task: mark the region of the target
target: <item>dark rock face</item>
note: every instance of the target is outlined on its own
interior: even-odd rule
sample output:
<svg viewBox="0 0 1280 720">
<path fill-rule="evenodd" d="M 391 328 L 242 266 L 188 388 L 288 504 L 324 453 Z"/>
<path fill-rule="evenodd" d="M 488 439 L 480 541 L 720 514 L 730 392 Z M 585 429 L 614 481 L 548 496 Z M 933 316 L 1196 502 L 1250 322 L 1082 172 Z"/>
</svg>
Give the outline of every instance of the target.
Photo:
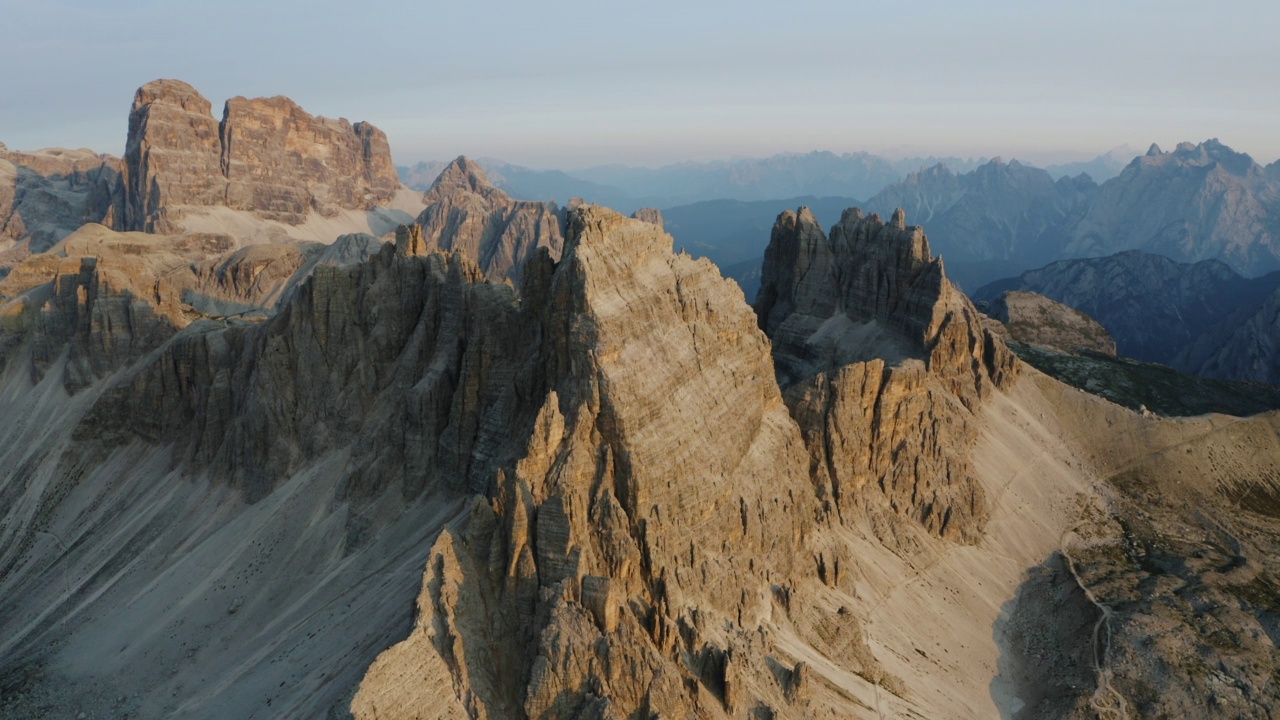
<svg viewBox="0 0 1280 720">
<path fill-rule="evenodd" d="M 424 254 L 440 250 L 463 252 L 480 266 L 486 277 L 495 280 L 508 279 L 519 283 L 523 266 L 543 247 L 547 250 L 553 260 L 559 259 L 564 245 L 564 211 L 550 203 L 514 200 L 491 183 L 480 166 L 466 157 L 460 157 L 444 169 L 423 198 L 428 206 L 418 217 L 414 228 L 404 230 L 416 234 L 407 249 L 408 254 Z"/>
<path fill-rule="evenodd" d="M 827 238 L 806 209 L 780 215 L 766 255 L 762 284 L 755 306 L 760 325 L 773 340 L 776 371 L 789 408 L 801 428 L 810 451 L 812 478 L 829 512 L 840 517 L 857 511 L 912 519 L 934 534 L 969 542 L 979 536 L 987 513 L 984 496 L 965 454 L 976 432 L 970 420 L 981 399 L 1015 373 L 1016 359 L 985 326 L 973 305 L 946 279 L 941 260 L 932 257 L 927 238 L 919 227 L 907 227 L 900 209 L 888 223 L 855 209 L 846 212 Z M 930 428 L 921 439 L 920 428 Z"/>
<path fill-rule="evenodd" d="M 384 133 L 371 125 L 311 116 L 285 97 L 248 100 L 239 96 L 226 102 L 221 123 L 212 116 L 210 103 L 188 84 L 174 80 L 157 80 L 138 89 L 130 114 L 123 183 L 112 224 L 118 229 L 170 233 L 181 230 L 182 207 L 221 207 L 249 211 L 265 219 L 300 225 L 312 211 L 329 217 L 343 210 L 367 210 L 392 199 L 399 185 Z"/>
<path fill-rule="evenodd" d="M 994 301 L 1006 290 L 1020 290 L 1038 293 L 1096 318 L 1115 339 L 1118 354 L 1140 360 L 1169 365 L 1182 371 L 1226 379 L 1265 381 L 1275 378 L 1275 348 L 1280 331 L 1268 309 L 1280 287 L 1280 273 L 1251 279 L 1243 278 L 1221 262 L 1213 260 L 1187 264 L 1139 251 L 1129 251 L 1102 258 L 1060 261 L 981 288 L 973 296 L 978 301 Z"/>
<path fill-rule="evenodd" d="M 1173 365 L 1194 373 L 1211 377 L 1280 384 L 1280 276 L 1274 273 L 1257 279 L 1259 285 L 1263 281 L 1271 281 L 1277 289 L 1260 302 L 1243 303 L 1224 321 L 1213 327 L 1211 331 L 1195 339 L 1174 357 Z"/>
<path fill-rule="evenodd" d="M 117 181 L 121 167 L 120 159 L 86 150 L 49 149 L 32 152 L 9 151 L 0 147 L 0 276 L 25 254 L 42 252 L 86 222 L 97 222 L 110 208 L 111 189 Z"/>
</svg>

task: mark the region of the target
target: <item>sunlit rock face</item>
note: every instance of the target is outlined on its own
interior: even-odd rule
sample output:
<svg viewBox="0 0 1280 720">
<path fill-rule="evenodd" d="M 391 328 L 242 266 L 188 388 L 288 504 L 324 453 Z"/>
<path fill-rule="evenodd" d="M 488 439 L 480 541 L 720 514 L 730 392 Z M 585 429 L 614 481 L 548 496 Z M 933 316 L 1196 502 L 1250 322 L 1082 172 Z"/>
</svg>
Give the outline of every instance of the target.
<svg viewBox="0 0 1280 720">
<path fill-rule="evenodd" d="M 213 117 L 210 103 L 189 85 L 178 80 L 157 80 L 139 88 L 131 108 L 122 187 L 111 222 L 117 229 L 172 233 L 182 230 L 183 207 L 224 207 L 289 224 L 301 224 L 312 211 L 326 218 L 344 210 L 370 210 L 393 199 L 399 185 L 385 134 L 370 124 L 312 116 L 286 97 L 247 99 L 239 97 L 226 101 L 221 122 Z"/>
<path fill-rule="evenodd" d="M 761 290 L 754 305 L 761 326 L 771 338 L 779 383 L 810 448 L 812 477 L 829 512 L 908 517 L 934 534 L 966 542 L 977 540 L 988 513 L 987 502 L 966 456 L 977 431 L 972 420 L 982 400 L 1014 374 L 1017 359 L 984 327 L 977 309 L 946 279 L 941 258 L 933 258 L 922 228 L 908 227 L 900 209 L 889 222 L 851 208 L 826 235 L 806 208 L 778 217 L 765 258 Z"/>
</svg>

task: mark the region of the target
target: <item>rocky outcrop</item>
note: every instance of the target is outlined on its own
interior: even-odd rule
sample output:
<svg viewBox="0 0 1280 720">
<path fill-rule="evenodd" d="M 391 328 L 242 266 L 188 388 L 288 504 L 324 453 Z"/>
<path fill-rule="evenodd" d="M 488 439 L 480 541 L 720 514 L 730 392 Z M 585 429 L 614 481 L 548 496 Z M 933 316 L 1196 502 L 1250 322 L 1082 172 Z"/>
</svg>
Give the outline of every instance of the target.
<svg viewBox="0 0 1280 720">
<path fill-rule="evenodd" d="M 661 211 L 655 208 L 646 207 L 636 210 L 630 217 L 641 220 L 657 226 L 660 229 L 664 229 L 664 220 Z"/>
<path fill-rule="evenodd" d="M 1119 355 L 1170 366 L 1181 371 L 1226 379 L 1267 381 L 1267 347 L 1275 345 L 1276 330 L 1264 307 L 1280 287 L 1280 272 L 1257 278 L 1243 278 L 1220 261 L 1209 260 L 1191 264 L 1180 263 L 1162 256 L 1128 250 L 1108 257 L 1059 261 L 1013 278 L 992 283 L 974 293 L 975 301 L 992 302 L 1007 290 L 1032 291 L 1092 316 L 1114 337 Z"/>
<path fill-rule="evenodd" d="M 1035 293 L 1023 291 L 1007 291 L 991 303 L 990 315 L 1005 324 L 1011 338 L 1017 342 L 1035 345 L 1067 353 L 1075 353 L 1082 349 L 1106 355 L 1116 355 L 1116 343 L 1103 326 L 1085 313 Z"/>
<path fill-rule="evenodd" d="M 188 322 L 181 301 L 181 282 L 170 276 L 185 267 L 192 257 L 229 248 L 218 245 L 219 239 L 186 238 L 181 241 L 135 233 L 118 234 L 98 225 L 86 225 L 59 244 L 57 252 L 34 255 L 20 263 L 0 285 L 0 313 L 4 316 L 0 339 L 7 360 L 17 354 L 12 349 L 29 341 L 33 374 L 38 380 L 49 369 L 61 363 L 63 384 L 71 393 L 135 361 L 164 342 Z"/>
<path fill-rule="evenodd" d="M 819 564 L 808 546 L 815 509 L 805 447 L 774 382 L 769 344 L 735 286 L 708 263 L 672 253 L 671 239 L 655 227 L 593 206 L 574 211 L 561 261 L 541 250 L 524 269 L 520 295 L 507 283 L 489 283 L 464 253 L 413 254 L 358 238 L 338 242 L 364 261 L 353 265 L 315 263 L 276 313 L 260 322 L 199 319 L 166 280 L 182 262 L 173 238 L 98 232 L 72 249 L 78 266 L 60 274 L 51 292 L 82 311 L 44 305 L 35 310 L 51 317 L 111 316 L 65 334 L 66 342 L 111 348 L 122 327 L 147 328 L 142 310 L 188 323 L 109 355 L 82 376 L 93 386 L 65 472 L 107 464 L 113 447 L 165 447 L 156 477 L 206 476 L 251 504 L 266 504 L 322 457 L 342 456 L 334 493 L 358 515 L 337 529 L 347 553 L 358 553 L 390 510 L 386 498 L 438 508 L 464 501 L 469 509 L 433 542 L 419 601 L 418 629 L 371 669 L 353 706 L 358 715 L 393 712 L 449 689 L 443 708 L 488 717 L 557 717 L 585 712 L 626 718 L 640 711 L 687 717 L 715 717 L 801 702 L 772 672 L 778 618 L 808 604 L 809 592 L 839 575 L 829 555 Z M 265 302 L 255 282 L 284 275 L 243 247 L 191 272 L 197 285 Z M 135 269 L 118 307 L 105 290 L 113 257 L 132 255 L 151 264 Z M 91 262 L 88 245 L 144 243 L 155 245 L 148 253 L 99 249 Z M 857 648 L 859 667 L 870 673 L 875 664 L 865 646 L 846 638 L 837 646 Z M 856 619 L 822 637 L 861 637 Z M 797 621 L 799 637 L 820 632 L 812 620 Z M 18 633 L 11 642 L 24 647 L 36 637 Z M 32 343 L 54 335 L 27 328 Z"/>
<path fill-rule="evenodd" d="M 110 208 L 110 194 L 120 172 L 121 164 L 117 158 L 83 149 L 73 150 L 56 148 L 23 153 L 0 148 L 0 275 L 27 254 L 42 252 L 86 222 L 100 221 Z"/>
<path fill-rule="evenodd" d="M 495 280 L 508 279 L 518 283 L 523 267 L 540 248 L 545 248 L 553 259 L 559 259 L 564 243 L 564 211 L 551 203 L 514 200 L 491 183 L 481 168 L 467 157 L 459 157 L 442 171 L 423 199 L 428 206 L 416 219 L 417 230 L 405 230 L 417 234 L 409 250 L 411 254 L 423 254 L 439 250 L 463 252 L 479 265 L 485 276 Z"/>
<path fill-rule="evenodd" d="M 262 320 L 319 268 L 359 264 L 382 247 L 380 239 L 365 235 L 346 235 L 331 244 L 286 242 L 235 248 L 234 240 L 222 235 L 186 234 L 172 237 L 140 233 L 116 233 L 100 225 L 88 223 L 47 252 L 28 256 L 0 282 L 0 367 L 25 344 L 30 348 L 31 371 L 37 382 L 52 367 L 61 364 L 61 383 L 73 393 L 130 365 L 171 339 L 178 331 L 199 320 Z"/>
<path fill-rule="evenodd" d="M 932 257 L 927 238 L 919 227 L 907 227 L 900 209 L 889 222 L 848 209 L 827 237 L 806 208 L 779 216 L 766 256 L 761 289 L 754 306 L 761 326 L 773 341 L 777 375 L 792 414 L 801 427 L 809 450 L 811 475 L 828 512 L 836 516 L 866 513 L 913 519 L 933 534 L 969 542 L 979 537 L 988 509 L 966 453 L 977 432 L 971 418 L 983 398 L 1013 375 L 1016 361 L 1001 341 L 985 329 L 973 304 L 946 279 L 941 259 Z"/>
<path fill-rule="evenodd" d="M 224 207 L 292 225 L 303 223 L 313 212 L 328 218 L 343 210 L 370 210 L 393 199 L 399 184 L 385 135 L 372 125 L 311 116 L 287 98 L 231 99 L 225 105 L 221 123 L 212 116 L 210 103 L 188 84 L 175 80 L 157 80 L 138 89 L 130 114 L 123 179 L 111 220 L 116 229 L 171 233 L 181 230 L 184 208 Z"/>
<path fill-rule="evenodd" d="M 86 715 L 288 717 L 339 715 L 514 718 L 991 716 L 1019 700 L 998 695 L 1004 610 L 1051 612 L 1017 587 L 1063 537 L 1077 582 L 1105 603 L 1124 603 L 1132 587 L 1178 579 L 1246 591 L 1197 609 L 1161 587 L 1172 605 L 1127 604 L 1111 626 L 1138 646 L 1157 636 L 1136 626 L 1155 616 L 1154 630 L 1195 627 L 1201 614 L 1263 630 L 1242 644 L 1206 630 L 1204 642 L 1227 652 L 1161 653 L 1178 661 L 1176 674 L 1139 663 L 1133 676 L 1036 666 L 1047 644 L 1087 658 L 1092 616 L 1028 623 L 1027 663 L 1076 698 L 1112 683 L 1138 708 L 1143 678 L 1157 677 L 1183 711 L 1211 685 L 1182 682 L 1183 669 L 1265 696 L 1270 565 L 1265 522 L 1247 530 L 1245 548 L 1202 518 L 1189 531 L 1141 533 L 1146 551 L 1129 553 L 1125 532 L 1091 558 L 1065 531 L 1110 512 L 1090 504 L 1091 487 L 1108 479 L 1134 500 L 1172 490 L 1184 457 L 1195 458 L 1216 504 L 1266 510 L 1273 499 L 1275 419 L 1158 421 L 1071 391 L 1033 372 L 1007 390 L 1014 363 L 947 279 L 921 230 L 850 211 L 828 236 L 803 212 L 781 217 L 767 268 L 769 307 L 754 315 L 711 264 L 672 252 L 672 240 L 653 225 L 590 206 L 569 213 L 562 258 L 539 250 L 521 271 L 521 289 L 488 280 L 464 252 L 414 254 L 423 234 L 407 225 L 395 246 L 361 235 L 280 253 L 230 247 L 219 262 L 195 262 L 194 236 L 121 235 L 98 227 L 26 262 L 3 282 L 27 323 L 37 310 L 65 318 L 103 315 L 66 334 L 53 369 L 82 342 L 101 363 L 74 396 L 50 373 L 33 383 L 26 365 L 49 333 L 27 324 L 0 377 L 0 436 L 0 718 Z M 218 300 L 279 304 L 256 321 L 199 311 L 187 298 L 194 289 Z M 1169 461 L 1133 488 L 1123 473 L 1155 448 Z M 1168 538 L 1202 538 L 1210 556 L 1180 564 Z M 153 340 L 137 307 L 187 325 Z M 1204 506 L 1191 496 L 1168 495 L 1168 513 Z M 1218 427 L 1233 433 L 1209 448 L 1199 439 Z M 993 516 L 980 544 L 956 546 L 979 535 L 984 507 Z M 41 278 L 72 258 L 61 285 Z M 788 349 L 776 355 L 760 325 Z M 1237 465 L 1239 447 L 1261 449 Z M 1146 514 L 1127 515 L 1138 533 Z"/>
</svg>

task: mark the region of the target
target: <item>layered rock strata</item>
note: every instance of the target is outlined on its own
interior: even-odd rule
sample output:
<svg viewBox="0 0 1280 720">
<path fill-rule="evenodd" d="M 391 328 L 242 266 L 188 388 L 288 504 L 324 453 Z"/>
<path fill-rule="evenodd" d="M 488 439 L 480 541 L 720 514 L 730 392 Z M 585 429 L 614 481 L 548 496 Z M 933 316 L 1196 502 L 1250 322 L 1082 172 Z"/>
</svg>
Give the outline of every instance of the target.
<svg viewBox="0 0 1280 720">
<path fill-rule="evenodd" d="M 407 226 L 396 246 L 360 235 L 274 257 L 261 248 L 230 248 L 215 262 L 193 262 L 192 236 L 120 235 L 98 227 L 22 264 L 0 287 L 20 307 L 0 383 L 0 475 L 0 718 L 109 713 L 147 717 L 326 717 L 636 718 L 985 717 L 1020 706 L 1126 707 L 1152 716 L 1222 691 L 1213 713 L 1235 717 L 1268 693 L 1272 521 L 1235 531 L 1229 513 L 1272 512 L 1275 420 L 1162 422 L 1069 390 L 1030 370 L 1012 386 L 1013 360 L 947 280 L 920 230 L 849 212 L 828 236 L 804 212 L 783 215 L 770 252 L 768 305 L 755 316 L 711 264 L 672 253 L 672 240 L 653 225 L 585 206 L 569 214 L 562 259 L 539 250 L 522 270 L 520 288 L 487 279 L 466 253 L 415 253 L 423 234 Z M 1140 645 L 1170 628 L 1206 628 L 1157 660 L 1088 646 L 1099 627 L 1089 596 L 1119 608 L 1105 630 Z M 99 360 L 74 396 L 49 372 L 37 383 L 25 371 L 41 342 L 56 369 L 83 345 Z M 1143 527 L 1155 511 L 1146 497 L 1167 497 L 1165 514 L 1212 508 L 1190 531 Z M 236 300 L 276 308 L 255 322 L 197 309 Z M 1143 511 L 1108 509 L 1089 494 L 1109 477 Z M 78 318 L 101 302 L 106 320 L 70 323 L 60 342 L 36 315 Z M 1192 605 L 1174 590 L 1190 581 L 1237 595 Z M 1094 535 L 1085 522 L 1113 515 L 1134 531 Z M 1187 479 L 1192 458 L 1202 496 L 1175 494 L 1169 478 Z M 1152 582 L 1171 600 L 1158 607 L 1126 596 Z M 1249 623 L 1250 637 L 1231 643 L 1216 622 Z M 975 501 L 990 509 L 992 522 L 975 548 L 955 544 L 983 533 Z M 1058 547 L 1052 588 L 1033 569 Z M 1161 464 L 1124 478 L 1158 447 Z M 184 329 L 139 333 L 169 317 Z M 1015 642 L 1005 648 L 1003 622 L 1016 622 Z M 918 541 L 917 554 L 900 553 L 902 537 Z"/>
<path fill-rule="evenodd" d="M 262 319 L 274 313 L 280 302 L 291 295 L 319 267 L 356 265 L 381 249 L 382 241 L 369 235 L 344 235 L 331 244 L 292 241 L 238 248 L 227 236 L 190 233 L 178 236 L 114 232 L 100 225 L 87 224 L 46 252 L 25 257 L 0 283 L 0 368 L 25 344 L 29 347 L 32 376 L 37 382 L 51 368 L 58 364 L 65 389 L 75 392 L 134 363 L 195 321 L 215 319 L 222 323 Z"/>
<path fill-rule="evenodd" d="M 405 234 L 405 248 L 411 254 L 423 254 L 441 250 L 462 252 L 476 262 L 487 277 L 494 280 L 508 279 L 518 283 L 522 268 L 540 248 L 545 248 L 556 261 L 563 251 L 565 212 L 552 203 L 514 200 L 491 183 L 479 165 L 465 157 L 459 157 L 444 169 L 422 199 L 429 206 L 415 219 L 416 228 L 406 228 L 403 233 L 416 233 L 411 241 Z"/>
<path fill-rule="evenodd" d="M 537 371 L 527 375 L 545 384 L 517 461 L 487 478 L 476 476 L 471 489 L 487 489 L 464 521 L 438 539 L 427 568 L 415 631 L 372 666 L 352 707 L 359 718 L 405 713 L 428 705 L 440 687 L 452 687 L 457 701 L 450 712 L 477 717 L 630 717 L 639 711 L 701 718 L 737 714 L 759 701 L 784 703 L 783 690 L 767 673 L 768 621 L 776 610 L 773 586 L 795 574 L 812 512 L 803 447 L 772 382 L 768 345 L 734 289 L 710 264 L 671 254 L 671 240 L 651 226 L 588 206 L 571 215 L 565 258 L 555 266 L 544 252 L 525 268 L 519 325 L 542 339 Z"/>
<path fill-rule="evenodd" d="M 18 291 L 18 302 L 52 291 L 53 300 L 23 309 L 13 358 L 25 347 L 85 344 L 90 362 L 72 389 L 91 388 L 74 447 L 56 462 L 56 477 L 107 465 L 116 447 L 164 447 L 164 474 L 211 476 L 251 504 L 262 503 L 335 452 L 348 459 L 334 485 L 335 499 L 360 509 L 341 532 L 346 552 L 358 552 L 389 518 L 385 497 L 441 508 L 464 499 L 469 509 L 432 544 L 415 632 L 371 669 L 354 706 L 359 716 L 394 713 L 450 686 L 457 706 L 482 717 L 630 716 L 639 712 L 718 718 L 754 707 L 801 707 L 804 701 L 770 669 L 794 662 L 773 644 L 777 628 L 819 583 L 808 542 L 815 509 L 804 446 L 774 382 L 768 343 L 737 289 L 708 262 L 672 254 L 671 239 L 652 225 L 589 206 L 572 213 L 564 257 L 557 263 L 543 250 L 523 269 L 520 294 L 509 283 L 490 283 L 465 253 L 410 254 L 387 243 L 352 266 L 315 263 L 276 313 L 260 322 L 199 319 L 182 297 L 192 286 L 170 287 L 163 278 L 176 274 L 252 298 L 254 278 L 271 271 L 237 249 L 222 264 L 186 266 L 166 245 L 182 239 L 117 236 L 103 228 L 94 243 L 154 242 L 154 259 L 114 295 L 105 292 L 114 254 L 71 247 L 57 263 L 78 263 L 52 282 Z M 852 618 L 834 636 L 868 673 L 876 666 Z M 40 634 L 13 634 L 13 652 L 35 652 Z M 404 683 L 398 658 L 414 660 L 418 682 Z M 59 335 L 38 319 L 75 320 Z M 819 632 L 809 618 L 796 633 Z M 104 352 L 132 338 L 125 352 Z"/>
<path fill-rule="evenodd" d="M 220 122 L 213 117 L 210 103 L 188 84 L 175 80 L 156 80 L 138 89 L 131 111 L 122 182 L 108 221 L 118 229 L 174 234 L 182 228 L 183 207 L 222 207 L 250 212 L 261 218 L 297 226 L 313 212 L 328 218 L 344 210 L 370 210 L 393 199 L 399 186 L 385 134 L 370 124 L 311 116 L 286 97 L 228 100 Z"/>
<path fill-rule="evenodd" d="M 827 237 L 807 208 L 778 217 L 765 258 L 761 289 L 754 306 L 762 329 L 771 337 L 778 379 L 792 414 L 804 432 L 814 482 L 828 512 L 842 517 L 855 511 L 913 519 L 933 534 L 971 543 L 979 536 L 989 508 L 966 454 L 976 433 L 972 419 L 982 399 L 1013 375 L 1017 360 L 986 327 L 970 301 L 946 279 L 941 259 L 931 255 L 927 238 L 919 227 L 907 227 L 901 209 L 886 223 L 876 215 L 865 217 L 859 209 L 847 210 Z"/>
</svg>

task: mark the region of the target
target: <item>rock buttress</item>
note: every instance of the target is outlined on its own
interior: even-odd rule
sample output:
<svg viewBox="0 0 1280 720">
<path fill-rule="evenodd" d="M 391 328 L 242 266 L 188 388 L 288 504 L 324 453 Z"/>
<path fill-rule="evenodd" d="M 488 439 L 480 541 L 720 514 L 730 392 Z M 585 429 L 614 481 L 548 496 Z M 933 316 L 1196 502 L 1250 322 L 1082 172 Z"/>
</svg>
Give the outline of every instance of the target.
<svg viewBox="0 0 1280 720">
<path fill-rule="evenodd" d="M 803 445 L 773 380 L 769 346 L 737 289 L 709 264 L 671 253 L 671 239 L 653 225 L 586 206 L 570 214 L 565 256 L 558 264 L 543 252 L 525 268 L 521 307 L 540 342 L 539 371 L 548 383 L 519 460 L 497 473 L 466 519 L 439 539 L 428 566 L 415 631 L 372 666 L 352 707 L 359 718 L 422 708 L 440 687 L 452 687 L 459 703 L 450 710 L 474 717 L 633 717 L 635 713 L 718 718 L 756 705 L 787 702 L 765 661 L 777 587 L 814 573 L 804 549 L 815 512 Z M 407 662 L 418 682 L 400 683 Z"/>
<path fill-rule="evenodd" d="M 210 102 L 189 85 L 178 80 L 156 80 L 138 89 L 131 109 L 118 212 L 112 213 L 115 229 L 163 233 L 180 232 L 184 207 L 223 207 L 251 212 L 259 217 L 295 225 L 303 223 L 312 212 L 329 218 L 344 210 L 368 210 L 393 198 L 399 186 L 384 133 L 371 125 L 312 116 L 286 97 L 247 99 L 238 96 L 226 102 L 221 122 L 212 117 Z"/>
<path fill-rule="evenodd" d="M 984 328 L 976 308 L 946 279 L 941 258 L 933 258 L 922 229 L 907 226 L 900 210 L 889 222 L 848 209 L 827 237 L 806 208 L 780 215 L 766 253 L 761 290 L 755 306 L 760 326 L 773 340 L 778 379 L 792 414 L 800 426 L 809 450 L 812 479 L 828 512 L 842 517 L 856 511 L 870 515 L 874 527 L 893 517 L 911 519 L 932 534 L 967 542 L 977 540 L 987 515 L 986 501 L 966 454 L 976 435 L 974 412 L 983 398 L 1015 372 L 1016 360 L 999 339 Z"/>
</svg>

